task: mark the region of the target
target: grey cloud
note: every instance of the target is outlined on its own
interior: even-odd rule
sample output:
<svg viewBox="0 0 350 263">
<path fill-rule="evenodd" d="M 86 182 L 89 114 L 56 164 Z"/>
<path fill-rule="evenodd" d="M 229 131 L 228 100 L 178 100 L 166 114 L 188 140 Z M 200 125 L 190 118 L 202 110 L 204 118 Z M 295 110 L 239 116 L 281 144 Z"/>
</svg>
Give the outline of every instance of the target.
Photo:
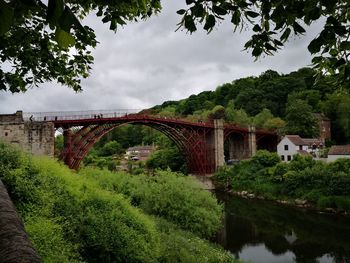
<svg viewBox="0 0 350 263">
<path fill-rule="evenodd" d="M 0 112 L 13 112 L 18 109 L 22 109 L 26 111 L 48 111 L 127 108 L 136 109 L 144 108 L 159 104 L 166 100 L 177 100 L 205 90 L 213 90 L 219 85 L 245 76 L 258 75 L 270 68 L 279 72 L 286 73 L 309 64 L 311 60 L 307 50 L 307 44 L 320 29 L 322 23 L 315 24 L 308 30 L 308 34 L 302 38 L 292 38 L 286 47 L 273 57 L 265 57 L 255 62 L 249 53 L 241 50 L 252 32 L 244 29 L 241 34 L 232 32 L 232 27 L 229 21 L 225 21 L 208 36 L 202 29 L 191 35 L 183 31 L 174 32 L 180 19 L 175 11 L 184 6 L 183 1 L 163 1 L 164 9 L 161 14 L 155 16 L 144 22 L 131 23 L 119 29 L 116 34 L 108 30 L 109 25 L 104 24 L 93 15 L 89 16 L 84 22 L 96 30 L 97 38 L 100 43 L 93 51 L 95 61 L 90 77 L 82 82 L 84 89 L 82 93 L 78 93 L 54 83 L 43 84 L 41 88 L 33 89 L 24 94 L 11 94 L 0 92 Z"/>
</svg>

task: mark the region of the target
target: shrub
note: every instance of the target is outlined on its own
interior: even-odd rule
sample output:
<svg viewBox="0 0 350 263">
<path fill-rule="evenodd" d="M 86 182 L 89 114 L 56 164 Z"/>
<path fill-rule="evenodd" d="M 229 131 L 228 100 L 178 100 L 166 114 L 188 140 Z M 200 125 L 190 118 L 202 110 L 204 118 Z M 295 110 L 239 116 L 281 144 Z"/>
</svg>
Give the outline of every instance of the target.
<svg viewBox="0 0 350 263">
<path fill-rule="evenodd" d="M 313 189 L 302 196 L 302 200 L 303 199 L 313 203 L 317 204 L 319 199 L 323 197 L 323 194 L 321 190 L 317 189 Z"/>
<path fill-rule="evenodd" d="M 333 197 L 329 197 L 323 196 L 324 197 L 320 197 L 317 203 L 317 206 L 322 209 L 328 208 L 335 207 L 335 202 Z"/>
<path fill-rule="evenodd" d="M 160 262 L 169 263 L 175 262 L 184 263 L 200 262 L 207 263 L 238 263 L 239 261 L 235 259 L 227 252 L 218 246 L 200 238 L 189 232 L 184 231 L 163 219 L 156 218 L 157 225 L 160 232 L 162 247 Z"/>
<path fill-rule="evenodd" d="M 334 201 L 337 208 L 337 209 L 342 210 L 350 211 L 350 197 L 348 196 L 336 196 L 335 198 L 334 196 Z"/>
<path fill-rule="evenodd" d="M 37 172 L 34 166 L 30 163 L 30 159 L 24 155 L 18 150 L 4 143 L 0 142 L 0 176 L 4 183 L 12 200 L 19 210 L 23 210 L 28 207 L 28 204 L 33 203 L 37 203 L 40 198 L 40 194 L 38 190 L 40 183 L 37 178 Z"/>
<path fill-rule="evenodd" d="M 308 156 L 303 156 L 296 154 L 298 155 L 294 155 L 292 160 L 289 165 L 290 165 L 290 170 L 297 171 L 303 171 L 304 169 L 313 167 L 316 163 L 316 162 L 312 157 Z"/>
<path fill-rule="evenodd" d="M 280 162 L 280 158 L 277 153 L 273 152 L 270 152 L 266 150 L 259 150 L 251 159 L 251 163 L 265 168 L 267 167 L 271 167 L 275 165 Z"/>
<path fill-rule="evenodd" d="M 328 181 L 328 187 L 327 187 L 329 196 L 330 195 L 350 195 L 350 175 L 342 171 L 338 171 L 338 172 L 329 176 Z"/>
<path fill-rule="evenodd" d="M 82 177 L 75 175 L 68 169 L 51 160 L 44 158 L 36 159 L 35 163 L 39 170 L 41 177 L 45 180 L 44 191 L 50 191 L 53 195 L 58 197 L 54 202 L 54 209 L 51 213 L 68 223 L 63 225 L 69 240 L 76 244 L 80 244 L 80 252 L 82 256 L 90 262 L 155 262 L 159 256 L 159 238 L 153 222 L 145 215 L 135 208 L 120 194 L 109 192 L 100 188 L 96 182 L 89 181 Z"/>
<path fill-rule="evenodd" d="M 233 175 L 233 173 L 232 168 L 231 168 L 227 166 L 222 166 L 224 167 L 220 167 L 219 171 L 216 172 L 213 178 L 214 182 L 215 180 L 216 187 L 222 188 L 226 188 L 228 183 L 230 183 L 232 179 Z"/>
<path fill-rule="evenodd" d="M 64 234 L 62 227 L 58 224 L 47 218 L 46 218 L 32 214 L 32 215 L 25 218 L 25 226 L 27 231 L 34 246 L 44 262 L 57 263 L 68 263 L 81 262 L 80 256 L 77 252 L 77 246 L 75 246 L 70 242 L 65 239 Z"/>
<path fill-rule="evenodd" d="M 329 169 L 331 173 L 336 173 L 340 171 L 342 171 L 348 174 L 350 174 L 350 159 L 346 158 L 340 158 L 335 161 L 330 163 L 329 165 Z"/>
<path fill-rule="evenodd" d="M 269 175 L 270 173 L 272 182 L 278 183 L 284 180 L 284 175 L 287 173 L 288 169 L 288 164 L 283 162 L 277 164 L 269 170 Z"/>
<path fill-rule="evenodd" d="M 217 201 L 211 193 L 202 189 L 200 184 L 192 178 L 188 177 L 168 171 L 156 171 L 154 176 L 143 175 L 132 176 L 121 173 L 111 173 L 107 171 L 99 171 L 95 169 L 83 169 L 79 174 L 87 179 L 99 178 L 99 185 L 105 189 L 125 194 L 130 197 L 132 204 L 139 206 L 144 211 L 149 214 L 160 216 L 178 225 L 182 228 L 193 232 L 203 237 L 210 237 L 217 231 L 221 224 L 221 219 L 223 215 L 223 207 L 217 203 Z"/>
</svg>

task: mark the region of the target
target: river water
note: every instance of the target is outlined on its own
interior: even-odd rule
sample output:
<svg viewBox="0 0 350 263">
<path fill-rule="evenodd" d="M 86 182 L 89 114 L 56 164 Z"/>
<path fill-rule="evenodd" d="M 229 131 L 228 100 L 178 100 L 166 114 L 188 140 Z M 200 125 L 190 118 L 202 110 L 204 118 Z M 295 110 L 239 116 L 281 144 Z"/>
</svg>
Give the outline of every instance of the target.
<svg viewBox="0 0 350 263">
<path fill-rule="evenodd" d="M 225 203 L 225 211 L 224 226 L 218 236 L 218 243 L 231 252 L 234 257 L 247 261 L 261 263 L 293 263 L 291 262 L 306 263 L 312 262 L 328 263 L 332 262 L 341 263 L 350 262 L 350 218 L 332 215 L 319 214 L 315 212 L 280 205 L 265 201 L 257 200 L 249 200 L 227 195 L 217 194 L 217 197 Z"/>
</svg>

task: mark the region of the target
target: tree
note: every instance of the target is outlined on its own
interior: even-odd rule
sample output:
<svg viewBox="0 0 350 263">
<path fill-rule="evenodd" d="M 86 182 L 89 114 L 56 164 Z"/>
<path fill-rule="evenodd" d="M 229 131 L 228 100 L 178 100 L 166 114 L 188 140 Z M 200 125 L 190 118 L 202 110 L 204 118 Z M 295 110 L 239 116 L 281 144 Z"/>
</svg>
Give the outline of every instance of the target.
<svg viewBox="0 0 350 263">
<path fill-rule="evenodd" d="M 183 17 L 179 24 L 179 28 L 184 27 L 191 33 L 197 30 L 197 25 L 201 24 L 208 33 L 212 31 L 219 22 L 229 16 L 236 32 L 239 27 L 242 30 L 245 26 L 250 25 L 252 29 L 253 33 L 250 40 L 245 43 L 245 49 L 251 49 L 253 56 L 257 58 L 264 54 L 271 55 L 279 49 L 283 47 L 285 42 L 290 38 L 292 32 L 296 35 L 303 35 L 305 32 L 304 25 L 308 26 L 321 18 L 326 18 L 326 22 L 323 29 L 316 38 L 309 43 L 308 49 L 311 54 L 315 55 L 312 61 L 315 66 L 320 72 L 324 71 L 333 75 L 336 75 L 339 81 L 346 83 L 350 81 L 350 65 L 349 61 L 350 39 L 350 16 L 348 11 L 350 8 L 350 2 L 346 0 L 242 0 L 206 0 L 202 1 L 186 0 L 188 8 L 179 10 L 176 12 Z"/>
<path fill-rule="evenodd" d="M 317 120 L 315 116 L 312 111 L 311 107 L 306 101 L 298 99 L 294 100 L 289 99 L 286 109 L 286 118 L 287 124 L 285 128 L 287 133 L 300 135 L 302 137 L 314 137 L 319 135 L 319 128 Z"/>
<path fill-rule="evenodd" d="M 350 142 L 350 95 L 343 91 L 337 91 L 327 96 L 327 100 L 323 102 L 322 107 L 325 114 L 329 117 L 331 121 L 332 137 L 337 143 L 344 144 Z"/>
<path fill-rule="evenodd" d="M 286 122 L 280 118 L 276 117 L 278 118 L 274 118 L 267 120 L 268 121 L 264 124 L 263 128 L 270 130 L 276 130 L 278 134 L 280 134 L 282 129 L 286 126 Z"/>
<path fill-rule="evenodd" d="M 93 59 L 89 49 L 97 44 L 94 32 L 90 27 L 81 25 L 80 20 L 95 10 L 104 23 L 109 23 L 109 28 L 115 31 L 119 26 L 131 21 L 147 18 L 161 9 L 160 0 L 110 1 L 88 0 L 48 0 L 48 5 L 39 0 L 0 0 L 0 58 L 6 67 L 0 67 L 0 90 L 8 90 L 12 92 L 26 91 L 28 87 L 42 82 L 54 80 L 77 91 L 81 90 L 80 79 L 88 76 Z M 336 80 L 346 83 L 350 83 L 350 66 L 349 61 L 350 39 L 350 16 L 348 12 L 350 5 L 349 0 L 203 0 L 199 1 L 191 0 L 186 0 L 187 9 L 181 9 L 176 12 L 183 17 L 178 25 L 187 29 L 191 33 L 197 30 L 197 25 L 201 24 L 209 34 L 221 20 L 229 17 L 236 31 L 250 25 L 253 33 L 250 40 L 245 45 L 245 49 L 251 49 L 253 56 L 257 58 L 264 54 L 271 55 L 283 46 L 293 33 L 300 36 L 305 33 L 304 24 L 308 26 L 322 17 L 327 18 L 323 29 L 317 37 L 310 42 L 308 49 L 314 55 L 313 62 L 319 72 L 326 72 L 337 76 Z"/>
<path fill-rule="evenodd" d="M 113 140 L 108 142 L 100 149 L 99 154 L 101 156 L 111 156 L 115 154 L 119 154 L 123 152 L 123 150 L 120 144 L 116 141 Z"/>
<path fill-rule="evenodd" d="M 256 127 L 263 128 L 266 123 L 266 122 L 274 117 L 271 113 L 271 111 L 265 108 L 262 111 L 255 116 L 254 115 L 253 123 Z"/>
<path fill-rule="evenodd" d="M 81 90 L 80 77 L 86 78 L 89 74 L 90 66 L 93 61 L 90 51 L 97 43 L 93 30 L 87 26 L 82 26 L 79 20 L 84 18 L 93 11 L 97 11 L 97 16 L 102 17 L 102 21 L 109 24 L 111 30 L 116 30 L 118 26 L 123 25 L 128 21 L 133 21 L 139 19 L 145 19 L 154 13 L 160 11 L 160 0 L 142 0 L 132 1 L 122 0 L 118 1 L 48 0 L 47 6 L 41 0 L 0 0 L 0 58 L 5 67 L 0 67 L 0 90 L 8 90 L 12 92 L 26 91 L 31 86 L 48 81 L 55 80 L 59 83 L 70 87 L 77 91 Z"/>
</svg>

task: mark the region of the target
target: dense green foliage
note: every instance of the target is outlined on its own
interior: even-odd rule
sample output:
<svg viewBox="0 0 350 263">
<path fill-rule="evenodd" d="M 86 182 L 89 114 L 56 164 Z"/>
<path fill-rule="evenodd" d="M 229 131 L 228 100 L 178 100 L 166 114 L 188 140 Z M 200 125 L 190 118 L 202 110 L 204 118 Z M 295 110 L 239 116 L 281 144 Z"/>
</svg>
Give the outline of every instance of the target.
<svg viewBox="0 0 350 263">
<path fill-rule="evenodd" d="M 127 176 L 121 173 L 119 174 L 87 168 L 82 170 L 79 174 L 88 180 L 92 178 L 98 182 L 102 188 L 119 193 L 122 193 L 130 198 L 132 204 L 139 207 L 148 214 L 152 214 L 157 216 L 161 216 L 183 228 L 203 237 L 210 237 L 218 230 L 221 214 L 222 216 L 222 207 L 217 205 L 216 200 L 210 197 L 210 193 L 206 191 L 201 191 L 201 186 L 191 177 L 174 174 L 167 171 L 156 171 L 154 176 L 141 175 L 133 176 Z"/>
<path fill-rule="evenodd" d="M 230 254 L 226 253 L 222 253 L 218 246 L 214 246 L 206 240 L 200 238 L 192 233 L 181 230 L 176 225 L 172 224 L 165 220 L 160 218 L 156 218 L 157 226 L 161 233 L 161 239 L 163 243 L 163 250 L 162 255 L 160 262 L 172 263 L 175 262 L 208 262 L 212 263 L 223 262 L 236 262 Z"/>
<path fill-rule="evenodd" d="M 179 171 L 187 175 L 187 168 L 185 156 L 175 144 L 174 142 L 164 135 L 160 134 L 154 143 L 158 146 L 156 150 L 150 157 L 146 162 L 146 166 L 150 169 L 154 170 L 155 169 L 164 169 L 162 170 L 169 169 L 173 171 Z"/>
<path fill-rule="evenodd" d="M 246 127 L 250 125 L 265 129 L 277 131 L 278 135 L 291 134 L 297 134 L 303 137 L 319 137 L 319 131 L 318 118 L 323 115 L 329 118 L 331 122 L 331 131 L 332 141 L 326 142 L 328 144 L 343 144 L 350 143 L 350 96 L 347 90 L 349 84 L 344 84 L 342 89 L 334 85 L 334 79 L 327 77 L 316 80 L 315 71 L 309 68 L 303 68 L 285 75 L 270 70 L 266 71 L 257 77 L 246 77 L 220 86 L 214 91 L 205 91 L 179 101 L 167 101 L 143 112 L 147 114 L 152 114 L 163 117 L 179 118 L 195 122 L 211 121 L 212 119 L 225 117 L 226 121 Z M 169 138 L 150 127 L 139 125 L 124 125 L 115 129 L 101 139 L 94 147 L 84 161 L 85 164 L 100 167 L 108 167 L 112 168 L 116 166 L 116 162 L 112 160 L 111 155 L 120 155 L 129 147 L 144 144 L 149 145 L 153 144 L 157 146 L 157 150 L 147 162 L 145 166 L 151 170 L 169 168 L 173 171 L 179 171 L 186 173 L 186 160 L 181 151 Z"/>
<path fill-rule="evenodd" d="M 314 160 L 310 157 L 304 157 L 296 155 L 290 163 L 282 163 L 276 153 L 270 153 L 266 151 L 260 151 L 250 160 L 242 161 L 241 163 L 230 168 L 224 169 L 217 174 L 216 178 L 219 183 L 224 184 L 228 182 L 230 187 L 234 190 L 245 190 L 272 199 L 301 199 L 306 200 L 316 205 L 321 208 L 335 208 L 339 210 L 350 210 L 350 159 L 340 159 L 331 163 L 326 163 Z"/>
<path fill-rule="evenodd" d="M 350 141 L 349 127 L 350 117 L 348 106 L 350 99 L 348 91 L 349 83 L 344 83 L 341 90 L 335 85 L 332 77 L 316 79 L 314 70 L 307 68 L 303 68 L 285 75 L 270 70 L 266 71 L 257 77 L 248 77 L 236 80 L 231 83 L 226 83 L 218 87 L 213 91 L 204 91 L 197 95 L 192 95 L 186 99 L 178 101 L 167 101 L 160 105 L 153 107 L 150 111 L 155 114 L 171 117 L 186 118 L 192 121 L 207 121 L 216 109 L 220 106 L 225 107 L 225 120 L 244 126 L 253 125 L 259 128 L 276 130 L 281 134 L 299 134 L 305 137 L 317 137 L 319 133 L 318 120 L 315 113 L 322 113 L 331 120 L 332 138 L 335 143 L 344 144 Z"/>
<path fill-rule="evenodd" d="M 296 134 L 302 137 L 310 137 L 314 138 L 318 137 L 319 133 L 319 129 L 318 122 L 312 111 L 312 107 L 305 100 L 298 99 L 294 100 L 288 100 L 286 111 L 286 117 L 287 124 L 285 128 L 291 134 Z"/>
<path fill-rule="evenodd" d="M 209 237 L 214 234 L 221 225 L 222 208 L 209 192 L 204 191 L 190 178 L 168 172 L 160 172 L 152 176 L 141 175 L 136 176 L 93 169 L 86 169 L 77 174 L 49 158 L 31 158 L 0 142 L 0 176 L 23 219 L 27 230 L 34 245 L 45 262 L 191 262 L 194 257 L 203 258 L 204 262 L 236 262 L 225 252 L 196 236 Z M 170 244 L 176 244 L 180 249 L 169 254 Z M 183 237 L 188 237 L 187 242 L 183 244 Z M 151 217 L 151 214 L 160 218 Z"/>
<path fill-rule="evenodd" d="M 319 113 L 330 118 L 331 126 L 332 141 L 327 143 L 343 144 L 350 143 L 350 96 L 347 90 L 349 84 L 344 84 L 342 90 L 335 86 L 332 77 L 327 77 L 316 80 L 315 71 L 309 68 L 302 68 L 295 72 L 283 75 L 271 70 L 266 71 L 257 77 L 246 77 L 220 86 L 214 91 L 205 91 L 179 101 L 167 101 L 162 104 L 144 111 L 144 113 L 157 115 L 162 117 L 179 118 L 196 122 L 209 121 L 214 118 L 223 117 L 229 122 L 243 126 L 254 125 L 259 128 L 277 131 L 279 135 L 290 134 L 298 134 L 303 137 L 318 137 L 320 132 L 318 123 Z M 126 125 L 115 129 L 99 141 L 84 162 L 90 165 L 101 167 L 116 167 L 109 155 L 121 153 L 131 146 L 146 144 L 153 144 L 157 145 L 157 150 L 148 161 L 146 166 L 151 170 L 157 168 L 164 169 L 169 168 L 174 171 L 186 172 L 185 159 L 181 152 L 172 141 L 159 132 L 149 127 L 138 125 Z"/>
</svg>

